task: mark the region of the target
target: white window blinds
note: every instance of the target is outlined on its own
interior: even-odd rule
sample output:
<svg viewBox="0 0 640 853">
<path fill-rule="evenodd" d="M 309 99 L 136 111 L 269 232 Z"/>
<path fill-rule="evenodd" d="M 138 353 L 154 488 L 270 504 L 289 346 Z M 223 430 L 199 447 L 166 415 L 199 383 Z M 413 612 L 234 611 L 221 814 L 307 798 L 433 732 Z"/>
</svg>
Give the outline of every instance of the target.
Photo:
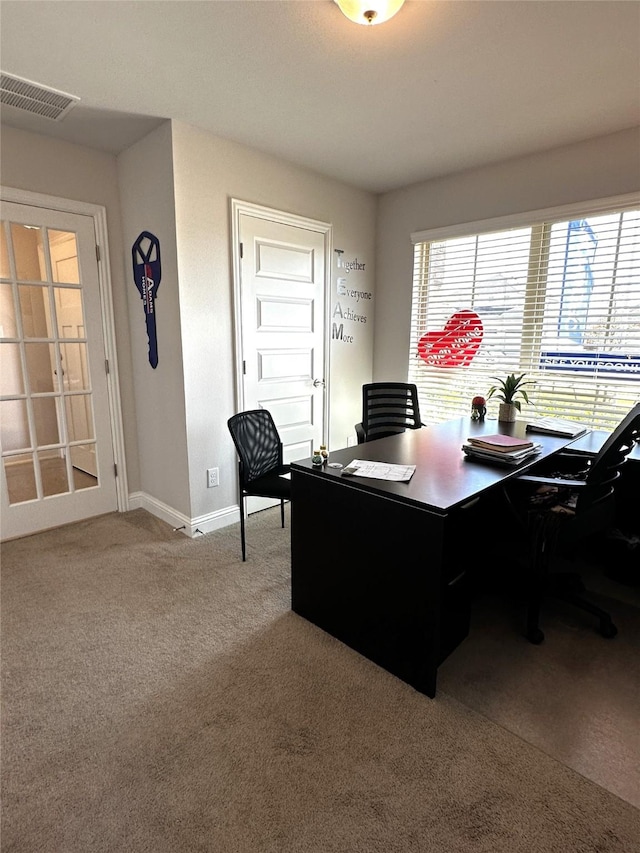
<svg viewBox="0 0 640 853">
<path fill-rule="evenodd" d="M 640 398 L 640 197 L 607 203 L 548 215 L 513 218 L 512 226 L 491 230 L 492 223 L 477 224 L 470 234 L 460 227 L 448 238 L 441 229 L 432 239 L 427 231 L 414 236 L 414 275 L 409 370 L 408 380 L 417 384 L 424 423 L 436 423 L 469 413 L 473 395 L 486 396 L 495 379 L 524 372 L 535 384 L 527 388 L 531 403 L 523 403 L 522 416 L 549 416 L 578 421 L 596 429 L 612 430 Z M 488 400 L 488 416 L 497 414 L 498 400 Z"/>
</svg>

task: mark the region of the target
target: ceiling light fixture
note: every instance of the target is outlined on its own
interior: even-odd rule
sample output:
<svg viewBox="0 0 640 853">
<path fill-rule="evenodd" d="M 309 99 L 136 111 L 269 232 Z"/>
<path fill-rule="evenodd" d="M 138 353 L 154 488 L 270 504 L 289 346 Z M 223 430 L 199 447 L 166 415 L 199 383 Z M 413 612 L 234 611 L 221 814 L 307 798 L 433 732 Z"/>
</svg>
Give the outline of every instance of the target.
<svg viewBox="0 0 640 853">
<path fill-rule="evenodd" d="M 353 22 L 364 25 L 374 25 L 386 22 L 391 18 L 399 11 L 405 0 L 334 0 L 346 17 Z"/>
</svg>

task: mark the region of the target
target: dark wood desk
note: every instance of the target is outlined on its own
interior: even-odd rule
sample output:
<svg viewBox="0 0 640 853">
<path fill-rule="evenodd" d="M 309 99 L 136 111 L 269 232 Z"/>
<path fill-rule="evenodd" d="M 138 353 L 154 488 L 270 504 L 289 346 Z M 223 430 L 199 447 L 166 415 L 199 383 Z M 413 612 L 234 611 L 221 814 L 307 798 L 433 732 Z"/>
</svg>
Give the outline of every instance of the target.
<svg viewBox="0 0 640 853">
<path fill-rule="evenodd" d="M 569 445 L 569 449 L 573 452 L 583 453 L 589 456 L 595 456 L 611 433 L 605 431 L 593 430 L 586 435 L 579 438 L 574 441 Z M 640 444 L 636 444 L 632 449 L 627 458 L 631 462 L 640 462 Z"/>
<path fill-rule="evenodd" d="M 640 534 L 637 506 L 637 496 L 640 491 L 640 443 L 636 443 L 628 455 L 625 463 L 622 468 L 620 480 L 616 488 L 616 517 L 613 525 L 629 535 Z M 571 443 L 567 449 L 572 453 L 578 453 L 591 457 L 597 454 L 611 433 L 604 431 L 593 431 Z"/>
<path fill-rule="evenodd" d="M 495 421 L 472 422 L 469 417 L 332 452 L 329 460 L 347 465 L 353 458 L 418 466 L 409 484 L 355 477 L 342 477 L 340 469 L 314 467 L 309 459 L 293 462 L 291 512 L 292 610 L 427 695 L 435 696 L 437 667 L 468 634 L 470 614 L 468 568 L 482 543 L 472 540 L 470 518 L 479 497 L 569 444 L 567 439 L 544 435 L 534 437 L 543 447 L 535 462 L 524 463 L 516 469 L 466 460 L 460 446 L 469 436 L 501 432 L 524 435 L 524 424 L 499 424 Z"/>
</svg>

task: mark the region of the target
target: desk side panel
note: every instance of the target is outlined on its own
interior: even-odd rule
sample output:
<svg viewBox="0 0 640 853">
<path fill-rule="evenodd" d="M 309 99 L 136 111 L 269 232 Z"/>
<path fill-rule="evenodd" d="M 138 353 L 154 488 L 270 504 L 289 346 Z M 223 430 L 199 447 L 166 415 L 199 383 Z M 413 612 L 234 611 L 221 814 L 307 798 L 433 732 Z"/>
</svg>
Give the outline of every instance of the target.
<svg viewBox="0 0 640 853">
<path fill-rule="evenodd" d="M 448 586 L 460 573 L 456 565 L 443 574 L 443 550 L 448 539 L 449 518 L 351 487 L 347 482 L 293 471 L 292 480 L 291 523 L 292 549 L 292 610 L 427 695 L 434 696 L 437 665 L 468 633 L 468 603 L 461 591 L 463 584 Z"/>
</svg>

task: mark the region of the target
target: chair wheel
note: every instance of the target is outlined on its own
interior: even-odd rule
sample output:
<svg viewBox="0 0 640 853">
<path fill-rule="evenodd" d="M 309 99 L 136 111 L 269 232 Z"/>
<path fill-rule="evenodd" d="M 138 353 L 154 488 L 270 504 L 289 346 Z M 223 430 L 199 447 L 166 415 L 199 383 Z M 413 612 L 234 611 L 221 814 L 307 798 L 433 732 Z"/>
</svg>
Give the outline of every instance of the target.
<svg viewBox="0 0 640 853">
<path fill-rule="evenodd" d="M 600 626 L 600 633 L 602 637 L 607 638 L 612 638 L 616 636 L 618 632 L 617 628 L 611 620 L 602 620 Z"/>
<path fill-rule="evenodd" d="M 540 645 L 544 640 L 544 634 L 540 628 L 534 628 L 527 631 L 526 636 L 529 641 L 533 644 Z"/>
</svg>

